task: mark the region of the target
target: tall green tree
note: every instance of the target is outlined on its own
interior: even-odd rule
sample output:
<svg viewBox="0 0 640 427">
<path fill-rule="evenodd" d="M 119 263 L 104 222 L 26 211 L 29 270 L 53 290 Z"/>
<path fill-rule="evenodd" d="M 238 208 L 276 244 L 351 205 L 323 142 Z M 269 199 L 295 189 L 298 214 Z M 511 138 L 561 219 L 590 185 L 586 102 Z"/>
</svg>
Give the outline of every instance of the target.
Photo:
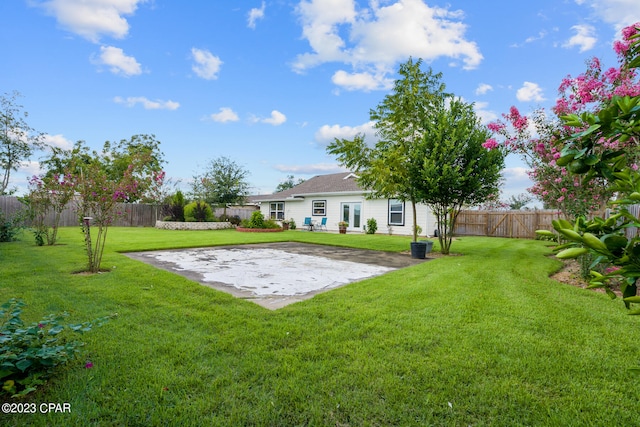
<svg viewBox="0 0 640 427">
<path fill-rule="evenodd" d="M 410 179 L 417 200 L 430 206 L 437 217 L 439 243 L 443 254 L 449 254 L 452 241 L 452 233 L 458 216 L 463 206 L 479 204 L 498 191 L 501 180 L 501 172 L 504 166 L 504 153 L 500 150 L 488 150 L 482 146 L 489 134 L 488 130 L 481 124 L 474 111 L 473 104 L 468 104 L 457 98 L 449 97 L 442 107 L 434 112 L 434 119 L 429 126 L 425 126 L 421 144 L 416 144 L 410 155 L 415 159 L 421 159 L 421 168 Z"/>
<path fill-rule="evenodd" d="M 63 149 L 56 147 L 52 147 L 49 156 L 41 161 L 41 165 L 46 171 L 46 176 L 71 174 L 79 175 L 83 169 L 87 169 L 91 165 L 98 163 L 106 178 L 112 181 L 116 181 L 128 174 L 134 179 L 139 187 L 126 202 L 136 202 L 141 201 L 149 203 L 160 202 L 164 194 L 158 195 L 158 187 L 164 185 L 164 178 L 163 165 L 165 164 L 164 155 L 160 148 L 160 143 L 153 135 L 140 134 L 115 142 L 106 141 L 100 151 L 90 149 L 84 141 L 77 141 L 71 149 Z"/>
<path fill-rule="evenodd" d="M 0 97 L 0 168 L 2 171 L 2 179 L 0 182 L 0 195 L 7 194 L 11 175 L 12 172 L 17 171 L 23 161 L 29 159 L 35 150 L 44 146 L 42 139 L 42 134 L 37 132 L 27 124 L 28 113 L 23 110 L 23 106 L 18 104 L 17 100 L 20 95 L 16 90 L 10 94 L 5 94 Z"/>
<path fill-rule="evenodd" d="M 194 198 L 204 201 L 212 205 L 224 207 L 224 214 L 226 217 L 226 208 L 228 204 L 242 203 L 248 194 L 249 190 L 249 185 L 247 179 L 249 172 L 235 162 L 226 157 L 222 156 L 210 161 L 203 173 L 194 176 L 192 187 L 192 191 Z"/>
<path fill-rule="evenodd" d="M 279 192 L 290 189 L 304 182 L 305 182 L 305 180 L 301 178 L 300 178 L 296 181 L 293 175 L 288 175 L 286 180 L 282 182 L 279 183 L 275 190 L 276 193 Z"/>
<path fill-rule="evenodd" d="M 116 180 L 126 174 L 128 170 L 132 170 L 136 181 L 141 185 L 137 200 L 129 200 L 130 202 L 139 201 L 156 204 L 160 203 L 164 193 L 158 189 L 164 185 L 164 174 L 163 167 L 165 163 L 164 154 L 160 148 L 160 143 L 153 134 L 137 134 L 128 139 L 123 139 L 118 142 L 105 142 L 103 149 L 103 157 L 110 160 L 107 171 L 111 179 Z"/>
<path fill-rule="evenodd" d="M 374 122 L 379 139 L 373 148 L 365 143 L 363 135 L 357 135 L 353 140 L 337 139 L 327 147 L 328 153 L 335 155 L 341 164 L 357 174 L 360 185 L 372 191 L 371 197 L 387 197 L 411 202 L 413 214 L 413 239 L 417 241 L 417 213 L 416 204 L 420 197 L 414 181 L 422 165 L 421 159 L 414 157 L 416 145 L 420 145 L 427 128 L 433 121 L 434 113 L 443 108 L 446 95 L 441 73 L 434 73 L 430 67 L 426 72 L 421 69 L 422 59 L 414 62 L 412 58 L 400 65 L 398 73 L 401 77 L 395 81 L 393 89 L 376 108 L 370 110 L 370 118 Z"/>
</svg>

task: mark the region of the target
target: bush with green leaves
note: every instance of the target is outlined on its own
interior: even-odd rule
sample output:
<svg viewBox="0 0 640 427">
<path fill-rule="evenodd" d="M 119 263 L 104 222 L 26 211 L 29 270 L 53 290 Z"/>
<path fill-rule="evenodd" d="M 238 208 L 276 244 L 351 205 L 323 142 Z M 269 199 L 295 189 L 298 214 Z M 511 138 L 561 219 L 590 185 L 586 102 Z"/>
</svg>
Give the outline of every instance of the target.
<svg viewBox="0 0 640 427">
<path fill-rule="evenodd" d="M 69 332 L 81 333 L 89 331 L 94 325 L 98 326 L 106 321 L 108 317 L 97 319 L 92 322 L 86 322 L 78 324 L 62 324 L 61 321 L 69 315 L 67 313 L 47 315 L 38 322 L 25 325 L 21 318 L 23 308 L 26 304 L 21 300 L 13 298 L 0 306 L 0 379 L 2 383 L 1 396 L 21 397 L 35 390 L 37 385 L 43 384 L 45 379 L 52 375 L 56 367 L 69 361 L 77 356 L 83 343 L 69 340 Z"/>
<path fill-rule="evenodd" d="M 212 209 L 208 203 L 201 201 L 196 201 L 188 204 L 184 206 L 184 217 L 186 222 L 211 222 L 215 220 L 214 215 Z"/>
<path fill-rule="evenodd" d="M 269 219 L 265 220 L 264 216 L 261 211 L 254 211 L 250 219 L 246 219 L 242 221 L 241 225 L 243 228 L 260 229 L 275 229 L 281 227 L 273 220 Z"/>
<path fill-rule="evenodd" d="M 178 190 L 170 199 L 169 206 L 170 217 L 172 221 L 185 222 L 185 215 L 184 211 L 185 205 L 185 201 L 184 196 L 182 192 Z"/>
<path fill-rule="evenodd" d="M 366 223 L 365 230 L 366 234 L 375 234 L 377 230 L 377 222 L 375 218 L 369 218 Z"/>
<path fill-rule="evenodd" d="M 632 206 L 640 203 L 640 171 L 635 154 L 640 146 L 640 96 L 637 91 L 628 94 L 618 91 L 603 101 L 597 111 L 564 115 L 560 117 L 564 125 L 571 128 L 573 134 L 560 142 L 560 156 L 556 160 L 557 165 L 566 165 L 577 162 L 581 167 L 571 172 L 577 175 L 585 175 L 589 179 L 595 177 L 605 179 L 616 198 L 609 202 L 612 211 L 608 218 L 595 217 L 590 219 L 579 217 L 573 222 L 563 219 L 553 220 L 553 229 L 569 243 L 556 247 L 558 259 L 574 259 L 588 254 L 594 257 L 589 288 L 603 288 L 612 299 L 617 296 L 612 287 L 618 284 L 626 307 L 631 310 L 629 314 L 640 315 L 638 288 L 640 287 L 640 235 L 636 233 L 627 233 L 627 229 L 640 227 L 640 217 Z M 640 67 L 640 22 L 622 30 L 624 43 L 619 42 L 615 45 L 623 58 L 621 70 L 635 76 Z M 537 234 L 555 236 L 551 231 L 539 230 Z M 606 267 L 604 274 L 594 268 L 599 265 Z"/>
<path fill-rule="evenodd" d="M 264 216 L 261 211 L 254 211 L 251 216 L 247 224 L 248 224 L 248 228 L 263 228 L 264 226 L 264 220 L 265 222 Z"/>
<path fill-rule="evenodd" d="M 0 242 L 9 242 L 17 240 L 18 235 L 24 227 L 25 211 L 19 211 L 11 215 L 3 213 L 0 209 Z"/>
</svg>

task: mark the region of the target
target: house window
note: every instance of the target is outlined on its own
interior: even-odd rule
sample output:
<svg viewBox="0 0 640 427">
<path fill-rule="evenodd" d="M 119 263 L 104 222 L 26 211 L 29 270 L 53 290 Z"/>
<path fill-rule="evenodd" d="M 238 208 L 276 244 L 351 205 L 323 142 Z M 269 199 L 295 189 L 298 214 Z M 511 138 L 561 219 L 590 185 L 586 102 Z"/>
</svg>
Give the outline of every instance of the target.
<svg viewBox="0 0 640 427">
<path fill-rule="evenodd" d="M 271 202 L 270 205 L 270 210 L 269 215 L 270 219 L 277 220 L 284 220 L 284 202 Z"/>
<path fill-rule="evenodd" d="M 405 220 L 405 215 L 404 202 L 393 199 L 389 199 L 388 224 L 393 225 L 404 226 Z"/>
<path fill-rule="evenodd" d="M 326 216 L 326 200 L 314 200 L 312 203 L 312 212 L 313 216 Z"/>
</svg>

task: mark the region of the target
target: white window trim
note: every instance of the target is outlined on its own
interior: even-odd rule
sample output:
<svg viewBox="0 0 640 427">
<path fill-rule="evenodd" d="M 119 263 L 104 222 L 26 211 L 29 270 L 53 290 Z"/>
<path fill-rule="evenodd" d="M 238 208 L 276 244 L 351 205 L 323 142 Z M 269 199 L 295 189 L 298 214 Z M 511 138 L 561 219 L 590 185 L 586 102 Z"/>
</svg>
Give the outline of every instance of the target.
<svg viewBox="0 0 640 427">
<path fill-rule="evenodd" d="M 405 206 L 405 202 L 395 199 L 388 199 L 388 225 L 395 226 L 404 226 L 405 224 L 406 211 Z M 399 204 L 403 207 L 401 211 L 393 211 L 394 214 L 401 214 L 401 222 L 391 222 L 392 214 L 391 208 L 392 204 L 395 205 Z"/>
<path fill-rule="evenodd" d="M 283 201 L 277 201 L 275 202 L 270 202 L 269 207 L 269 218 L 275 220 L 284 220 L 285 216 L 285 202 Z M 278 213 L 282 212 L 282 218 L 278 218 Z M 278 207 L 279 204 L 282 204 L 282 210 L 279 210 Z M 271 209 L 273 205 L 275 205 L 275 209 Z"/>
<path fill-rule="evenodd" d="M 326 216 L 327 208 L 327 200 L 312 200 L 312 216 Z M 322 209 L 322 213 L 318 213 L 314 212 L 316 211 L 315 203 L 317 203 L 317 202 L 321 203 L 325 206 L 322 207 L 317 209 Z"/>
</svg>

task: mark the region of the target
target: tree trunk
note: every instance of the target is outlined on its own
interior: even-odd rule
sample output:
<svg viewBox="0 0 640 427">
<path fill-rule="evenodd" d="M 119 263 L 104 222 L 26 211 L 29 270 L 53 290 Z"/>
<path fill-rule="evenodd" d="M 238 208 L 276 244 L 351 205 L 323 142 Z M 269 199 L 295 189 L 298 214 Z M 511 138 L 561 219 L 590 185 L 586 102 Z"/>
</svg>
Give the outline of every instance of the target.
<svg viewBox="0 0 640 427">
<path fill-rule="evenodd" d="M 413 241 L 416 242 L 417 240 L 417 211 L 416 204 L 415 200 L 411 200 L 412 205 L 413 219 Z"/>
</svg>

